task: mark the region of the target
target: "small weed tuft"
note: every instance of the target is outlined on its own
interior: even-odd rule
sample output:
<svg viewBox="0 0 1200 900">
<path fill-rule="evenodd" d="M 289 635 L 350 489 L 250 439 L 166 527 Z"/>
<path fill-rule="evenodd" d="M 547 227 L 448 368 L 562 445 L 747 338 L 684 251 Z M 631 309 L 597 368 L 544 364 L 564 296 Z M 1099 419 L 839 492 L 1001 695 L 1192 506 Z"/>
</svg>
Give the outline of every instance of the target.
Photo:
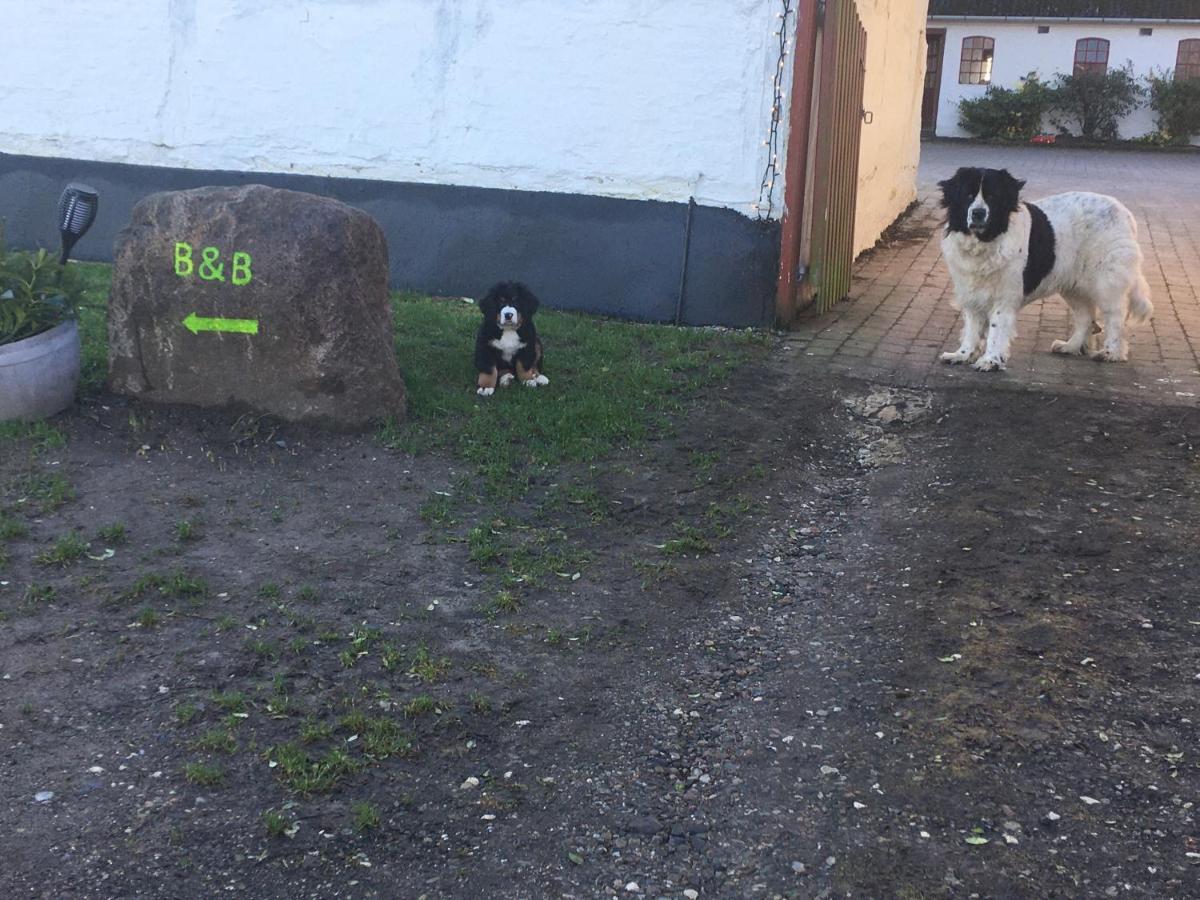
<svg viewBox="0 0 1200 900">
<path fill-rule="evenodd" d="M 333 727 L 327 723 L 318 721 L 310 718 L 305 720 L 301 725 L 299 736 L 301 743 L 308 744 L 313 743 L 327 738 L 333 733 Z"/>
<path fill-rule="evenodd" d="M 272 837 L 280 837 L 288 835 L 295 824 L 283 814 L 272 809 L 268 809 L 262 814 L 262 818 L 267 834 Z"/>
<path fill-rule="evenodd" d="M 39 502 L 43 511 L 51 511 L 56 510 L 67 502 L 75 498 L 76 493 L 64 476 L 56 473 L 50 474 L 43 473 L 30 477 L 25 484 L 25 491 L 33 499 Z"/>
<path fill-rule="evenodd" d="M 176 705 L 175 710 L 176 721 L 181 725 L 186 725 L 193 721 L 200 711 L 197 705 L 191 702 L 185 701 Z"/>
<path fill-rule="evenodd" d="M 513 591 L 504 589 L 497 592 L 487 606 L 487 612 L 493 614 L 497 614 L 501 613 L 510 614 L 518 612 L 521 607 L 521 598 Z"/>
<path fill-rule="evenodd" d="M 444 656 L 435 658 L 423 642 L 413 654 L 408 672 L 424 684 L 436 683 L 448 672 L 451 666 L 450 658 Z"/>
<path fill-rule="evenodd" d="M 221 784 L 225 778 L 225 772 L 219 765 L 199 762 L 191 762 L 184 765 L 184 775 L 188 781 L 198 785 L 207 786 L 215 786 Z"/>
<path fill-rule="evenodd" d="M 665 556 L 677 556 L 690 554 L 697 555 L 711 554 L 715 550 L 705 536 L 704 532 L 692 525 L 677 523 L 676 532 L 679 536 L 666 542 L 661 549 Z"/>
<path fill-rule="evenodd" d="M 405 716 L 410 717 L 415 717 L 432 713 L 439 711 L 439 706 L 429 695 L 418 695 L 404 707 Z"/>
<path fill-rule="evenodd" d="M 297 793 L 304 795 L 329 792 L 347 775 L 354 773 L 359 767 L 343 749 L 332 749 L 319 759 L 312 759 L 308 753 L 294 744 L 288 743 L 272 748 L 268 753 L 269 758 L 276 763 L 276 769 L 279 779 Z"/>
<path fill-rule="evenodd" d="M 0 540 L 11 540 L 24 537 L 28 535 L 28 527 L 23 523 L 0 512 Z"/>
<path fill-rule="evenodd" d="M 227 712 L 234 713 L 240 713 L 245 712 L 246 704 L 246 696 L 242 691 L 214 692 L 211 696 L 213 703 L 221 709 Z"/>
<path fill-rule="evenodd" d="M 75 532 L 70 532 L 58 539 L 52 548 L 37 555 L 34 559 L 35 563 L 44 566 L 56 565 L 62 567 L 66 567 L 82 559 L 87 554 L 88 544 Z"/>
<path fill-rule="evenodd" d="M 379 827 L 381 819 L 378 811 L 370 802 L 361 801 L 352 805 L 351 810 L 355 830 L 361 832 Z"/>
<path fill-rule="evenodd" d="M 126 543 L 127 539 L 127 531 L 126 526 L 122 523 L 113 523 L 102 527 L 98 530 L 97 535 L 98 540 L 108 543 L 120 545 Z"/>
<path fill-rule="evenodd" d="M 194 743 L 195 749 L 232 754 L 237 750 L 237 740 L 231 731 L 223 728 L 213 728 L 201 735 Z"/>
</svg>

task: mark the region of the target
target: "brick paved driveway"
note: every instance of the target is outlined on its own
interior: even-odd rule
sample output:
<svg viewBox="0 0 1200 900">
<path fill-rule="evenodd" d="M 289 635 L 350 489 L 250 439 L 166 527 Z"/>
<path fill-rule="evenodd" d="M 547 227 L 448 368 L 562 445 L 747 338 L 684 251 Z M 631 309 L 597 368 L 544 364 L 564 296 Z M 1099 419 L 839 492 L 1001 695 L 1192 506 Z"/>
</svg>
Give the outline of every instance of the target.
<svg viewBox="0 0 1200 900">
<path fill-rule="evenodd" d="M 873 379 L 915 386 L 984 383 L 999 380 L 1008 385 L 1052 388 L 1065 387 L 1088 392 L 1134 394 L 1165 402 L 1200 402 L 1200 159 L 1197 155 L 1000 147 L 937 143 L 924 145 L 919 177 L 920 207 L 895 229 L 890 241 L 866 255 L 857 266 L 849 299 L 824 316 L 803 321 L 790 342 L 794 350 L 827 362 L 831 369 Z M 1031 199 L 1066 190 L 1091 190 L 1115 195 L 1135 213 L 1146 258 L 1146 272 L 1155 305 L 1155 318 L 1132 333 L 1130 362 L 1116 365 L 1051 355 L 1049 345 L 1069 331 L 1069 314 L 1064 301 L 1055 297 L 1026 306 L 1019 318 L 1018 333 L 1008 371 L 994 376 L 940 363 L 938 353 L 957 346 L 958 320 L 950 301 L 952 290 L 939 248 L 941 212 L 937 205 L 937 180 L 950 176 L 959 165 L 1006 167 L 1029 183 L 1024 194 Z"/>
</svg>

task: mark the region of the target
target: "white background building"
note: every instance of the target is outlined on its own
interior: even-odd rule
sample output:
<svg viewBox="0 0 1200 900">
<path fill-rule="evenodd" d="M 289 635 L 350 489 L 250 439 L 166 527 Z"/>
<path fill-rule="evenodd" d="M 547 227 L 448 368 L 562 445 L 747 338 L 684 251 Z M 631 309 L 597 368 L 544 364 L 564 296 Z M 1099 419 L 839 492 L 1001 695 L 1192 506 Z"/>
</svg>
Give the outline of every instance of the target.
<svg viewBox="0 0 1200 900">
<path fill-rule="evenodd" d="M 983 97 L 989 84 L 1013 89 L 1032 71 L 1047 83 L 1060 73 L 1071 74 L 1078 59 L 1097 65 L 1105 58 L 1108 69 L 1130 66 L 1135 77 L 1176 69 L 1182 61 L 1181 75 L 1200 76 L 1200 0 L 931 0 L 928 26 L 929 58 L 922 126 L 925 132 L 948 137 L 968 136 L 959 124 L 958 105 L 962 100 Z M 1157 130 L 1153 111 L 1147 106 L 1134 111 L 1119 124 L 1121 138 L 1136 138 Z"/>
<path fill-rule="evenodd" d="M 799 14 L 816 16 L 817 0 L 387 0 L 172 0 L 165 2 L 23 0 L 5 12 L 6 52 L 0 78 L 0 213 L 16 246 L 57 240 L 47 210 L 65 181 L 79 177 L 101 189 L 101 218 L 77 254 L 104 259 L 133 202 L 151 191 L 252 181 L 334 195 L 375 215 L 388 233 L 394 283 L 436 293 L 475 294 L 496 278 L 522 278 L 537 286 L 549 304 L 661 320 L 674 314 L 685 265 L 689 321 L 740 324 L 770 322 L 777 274 L 785 176 L 765 177 L 772 155 L 785 156 L 792 63 L 780 54 L 779 29 L 786 20 L 785 49 L 792 49 Z M 925 0 L 857 0 L 869 33 L 867 95 L 876 123 L 865 130 L 857 249 L 869 246 L 915 195 Z M 773 79 L 780 70 L 785 75 L 777 98 Z M 692 254 L 683 261 L 686 228 Z"/>
</svg>

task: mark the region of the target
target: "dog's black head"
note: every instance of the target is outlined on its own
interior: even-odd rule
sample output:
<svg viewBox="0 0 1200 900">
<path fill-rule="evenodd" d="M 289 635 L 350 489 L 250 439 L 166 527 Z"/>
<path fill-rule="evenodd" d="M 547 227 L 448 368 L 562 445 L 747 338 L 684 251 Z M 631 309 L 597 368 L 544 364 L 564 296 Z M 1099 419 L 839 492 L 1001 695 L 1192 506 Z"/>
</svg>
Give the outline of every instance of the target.
<svg viewBox="0 0 1200 900">
<path fill-rule="evenodd" d="M 963 167 L 953 177 L 939 183 L 943 193 L 942 205 L 947 211 L 946 227 L 948 231 L 974 235 L 981 241 L 992 241 L 1007 230 L 1010 218 L 1020 205 L 1020 192 L 1026 182 L 1017 179 L 1006 170 Z"/>
<path fill-rule="evenodd" d="M 538 308 L 539 302 L 535 295 L 521 282 L 502 282 L 493 285 L 479 304 L 485 320 L 494 323 L 502 329 L 517 329 L 530 320 Z"/>
</svg>

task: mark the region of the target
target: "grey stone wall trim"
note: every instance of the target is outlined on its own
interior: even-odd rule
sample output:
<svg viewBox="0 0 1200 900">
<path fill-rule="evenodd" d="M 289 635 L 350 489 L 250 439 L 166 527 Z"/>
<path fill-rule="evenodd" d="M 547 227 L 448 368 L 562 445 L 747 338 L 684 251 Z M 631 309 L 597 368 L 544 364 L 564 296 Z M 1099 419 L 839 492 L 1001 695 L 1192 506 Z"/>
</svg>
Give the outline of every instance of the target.
<svg viewBox="0 0 1200 900">
<path fill-rule="evenodd" d="M 87 182 L 100 192 L 100 210 L 95 225 L 72 252 L 78 260 L 112 261 L 113 242 L 138 200 L 157 191 L 257 183 L 333 197 L 368 212 L 380 222 L 389 243 L 391 286 L 439 295 L 480 296 L 495 280 L 525 280 L 548 307 L 663 323 L 675 317 L 681 282 L 685 284 L 681 322 L 692 325 L 760 326 L 772 324 L 780 238 L 778 221 L 754 221 L 733 210 L 697 205 L 693 219 L 686 279 L 681 279 L 688 204 L 564 194 L 271 173 L 193 170 L 0 153 L 0 216 L 10 248 L 58 247 L 53 211 L 62 188 L 72 179 Z"/>
</svg>

